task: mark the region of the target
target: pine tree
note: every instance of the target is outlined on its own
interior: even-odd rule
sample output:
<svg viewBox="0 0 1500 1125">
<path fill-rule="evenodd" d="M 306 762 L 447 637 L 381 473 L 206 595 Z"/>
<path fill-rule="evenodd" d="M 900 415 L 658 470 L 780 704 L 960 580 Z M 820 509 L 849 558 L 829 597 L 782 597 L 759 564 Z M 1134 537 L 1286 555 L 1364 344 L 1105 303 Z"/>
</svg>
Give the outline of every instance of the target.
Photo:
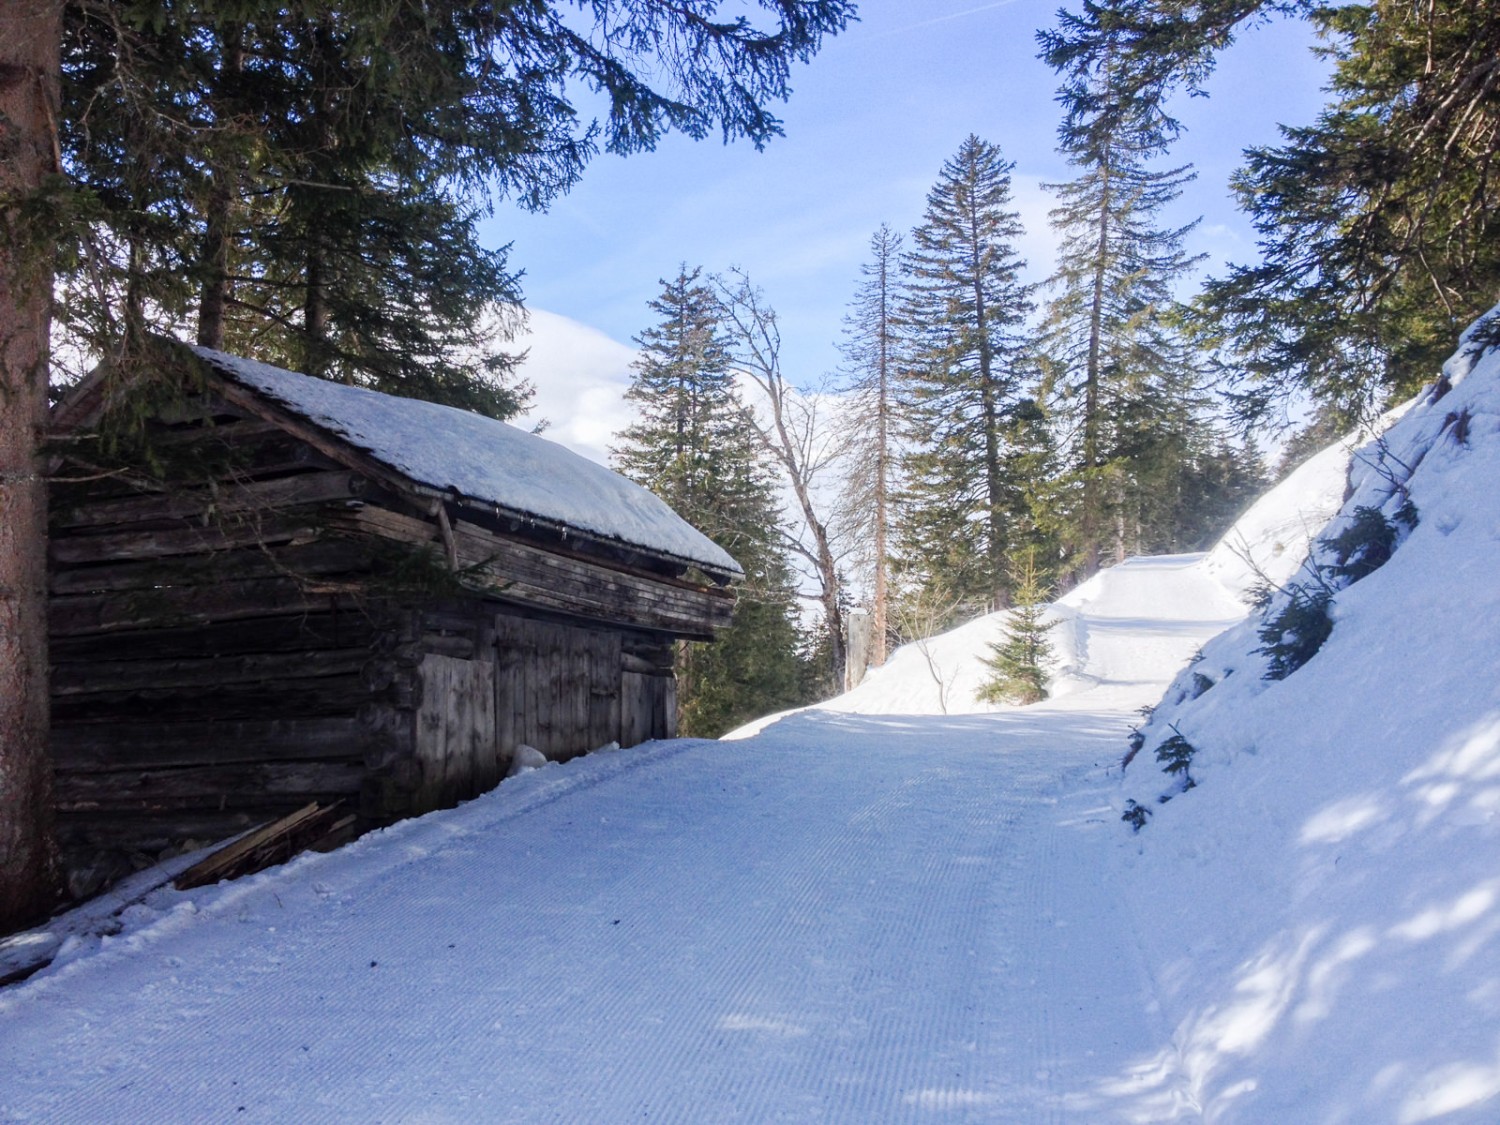
<svg viewBox="0 0 1500 1125">
<path fill-rule="evenodd" d="M 992 673 L 979 692 L 980 698 L 988 702 L 1026 705 L 1046 699 L 1047 665 L 1053 655 L 1045 617 L 1049 592 L 1039 574 L 1034 549 L 1029 548 L 1015 556 L 1013 568 L 1013 604 L 1003 640 L 989 645 L 991 653 L 983 662 Z"/>
<path fill-rule="evenodd" d="M 870 259 L 861 266 L 862 281 L 846 317 L 843 347 L 847 391 L 851 404 L 845 444 L 848 471 L 842 505 L 855 516 L 868 561 L 872 637 L 870 665 L 877 668 L 885 663 L 890 629 L 888 557 L 890 550 L 891 500 L 895 485 L 897 420 L 896 383 L 906 341 L 897 321 L 897 305 L 903 280 L 902 237 L 883 223 L 870 240 Z"/>
<path fill-rule="evenodd" d="M 1419 6 L 1379 0 L 1369 5 L 1324 9 L 1314 15 L 1337 63 L 1329 88 L 1334 99 L 1311 126 L 1284 129 L 1282 145 L 1250 149 L 1233 186 L 1260 234 L 1261 264 L 1235 267 L 1207 287 L 1201 304 L 1207 329 L 1230 336 L 1235 364 L 1244 371 L 1240 410 L 1255 419 L 1299 385 L 1352 413 L 1371 400 L 1414 393 L 1442 363 L 1459 331 L 1493 305 L 1500 283 L 1500 211 L 1492 186 L 1500 167 L 1500 85 L 1495 81 L 1494 59 L 1500 55 L 1500 13 L 1493 4 L 1447 0 Z"/>
<path fill-rule="evenodd" d="M 680 730 L 685 734 L 713 738 L 752 718 L 800 703 L 803 675 L 798 656 L 803 641 L 796 620 L 795 591 L 786 559 L 772 472 L 755 437 L 743 423 L 744 409 L 735 394 L 718 298 L 701 280 L 701 270 L 683 267 L 649 306 L 659 319 L 635 340 L 640 349 L 628 395 L 639 418 L 622 432 L 612 457 L 618 470 L 663 498 L 684 518 L 729 552 L 745 571 L 732 625 L 711 644 L 683 644 L 677 662 Z"/>
<path fill-rule="evenodd" d="M 1199 307 L 1198 329 L 1225 342 L 1226 374 L 1237 381 L 1236 410 L 1247 423 L 1263 419 L 1278 402 L 1306 389 L 1347 418 L 1377 398 L 1408 393 L 1438 367 L 1460 328 L 1489 308 L 1500 285 L 1500 244 L 1493 182 L 1500 165 L 1500 89 L 1492 62 L 1500 53 L 1500 12 L 1494 4 L 1448 0 L 1416 5 L 1389 0 L 1340 6 L 1260 0 L 1085 0 L 1078 13 L 1060 12 L 1058 28 L 1041 36 L 1050 61 L 1064 71 L 1097 66 L 1111 58 L 1111 98 L 1116 105 L 1145 106 L 1175 132 L 1164 108 L 1176 91 L 1200 92 L 1220 53 L 1241 29 L 1290 11 L 1315 22 L 1336 62 L 1330 105 L 1311 126 L 1283 129 L 1284 145 L 1254 149 L 1234 184 L 1261 237 L 1262 264 L 1238 267 L 1208 285 Z"/>
<path fill-rule="evenodd" d="M 1192 435 L 1204 412 L 1189 349 L 1174 325 L 1175 287 L 1202 259 L 1186 255 L 1182 241 L 1193 225 L 1162 229 L 1157 217 L 1195 176 L 1185 167 L 1154 171 L 1148 163 L 1166 149 L 1173 131 L 1145 104 L 1115 97 L 1115 55 L 1107 52 L 1066 69 L 1060 96 L 1066 115 L 1059 129 L 1060 148 L 1079 174 L 1072 181 L 1051 186 L 1061 200 L 1050 216 L 1060 236 L 1059 264 L 1051 283 L 1059 290 L 1048 309 L 1050 383 L 1062 427 L 1070 436 L 1067 459 L 1077 487 L 1068 536 L 1074 578 L 1087 578 L 1107 556 L 1117 562 L 1169 528 L 1149 527 L 1171 508 L 1159 499 L 1177 494 L 1191 458 Z M 1054 46 L 1043 58 L 1057 66 L 1064 66 L 1062 51 Z"/>
<path fill-rule="evenodd" d="M 945 165 L 928 198 L 923 222 L 913 231 L 913 249 L 904 260 L 908 277 L 898 319 L 912 343 L 899 374 L 908 453 L 902 459 L 903 479 L 896 555 L 909 581 L 941 587 L 969 611 L 1006 604 L 1009 598 L 1005 559 L 1013 538 L 1012 520 L 1026 505 L 1020 483 L 1005 472 L 1007 434 L 1029 372 L 1026 323 L 1033 309 L 1032 288 L 1019 280 L 1024 263 L 1014 245 L 1023 232 L 1017 212 L 1011 209 L 1011 165 L 998 148 L 971 135 Z"/>
</svg>

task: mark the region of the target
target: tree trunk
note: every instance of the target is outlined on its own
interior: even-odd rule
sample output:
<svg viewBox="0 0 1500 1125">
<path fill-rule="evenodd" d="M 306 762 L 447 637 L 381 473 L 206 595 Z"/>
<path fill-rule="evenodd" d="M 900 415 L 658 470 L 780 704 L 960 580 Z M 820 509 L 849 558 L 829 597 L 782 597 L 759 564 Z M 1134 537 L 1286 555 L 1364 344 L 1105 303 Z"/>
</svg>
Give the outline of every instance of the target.
<svg viewBox="0 0 1500 1125">
<path fill-rule="evenodd" d="M 987 555 L 989 561 L 992 610 L 1004 608 L 1010 604 L 1010 593 L 1005 566 L 1006 542 L 1004 476 L 1001 461 L 1001 407 L 1000 394 L 994 377 L 989 318 L 983 285 L 984 267 L 981 257 L 982 243 L 978 228 L 978 215 L 971 202 L 969 214 L 971 269 L 975 303 L 975 326 L 978 336 L 980 372 L 979 377 L 984 429 L 984 464 L 986 484 L 988 535 Z"/>
<path fill-rule="evenodd" d="M 225 333 L 225 315 L 229 297 L 229 272 L 232 235 L 232 211 L 238 187 L 238 178 L 232 157 L 212 170 L 212 185 L 208 199 L 201 267 L 204 273 L 198 320 L 197 343 L 202 346 L 223 349 Z M 244 68 L 243 31 L 232 24 L 224 30 L 223 38 L 223 62 L 218 78 L 216 93 L 221 109 L 230 88 Z"/>
<path fill-rule="evenodd" d="M 1085 380 L 1082 458 L 1083 474 L 1080 559 L 1074 577 L 1080 582 L 1100 570 L 1100 540 L 1102 536 L 1103 495 L 1099 479 L 1101 430 L 1102 335 L 1104 291 L 1109 250 L 1109 222 L 1111 201 L 1110 148 L 1106 143 L 1101 163 L 1102 183 L 1090 311 L 1090 327 Z"/>
<path fill-rule="evenodd" d="M 304 314 L 304 355 L 302 370 L 305 374 L 320 377 L 326 372 L 326 344 L 329 320 L 325 289 L 324 262 L 321 246 L 313 245 L 308 248 L 306 263 Z"/>
<path fill-rule="evenodd" d="M 889 255 L 883 255 L 879 262 L 880 306 L 878 356 L 877 433 L 874 548 L 875 560 L 872 625 L 873 637 L 869 662 L 872 667 L 882 667 L 887 659 L 888 605 L 887 548 L 890 411 L 891 280 Z"/>
<path fill-rule="evenodd" d="M 58 868 L 52 835 L 51 766 L 49 754 L 46 610 L 46 493 L 38 446 L 47 411 L 48 336 L 54 247 L 23 227 L 16 202 L 41 189 L 45 177 L 59 172 L 57 129 L 62 3 L 47 0 L 0 4 L 0 198 L 7 201 L 0 216 L 4 236 L 0 238 L 0 934 L 43 918 L 57 898 Z"/>
</svg>

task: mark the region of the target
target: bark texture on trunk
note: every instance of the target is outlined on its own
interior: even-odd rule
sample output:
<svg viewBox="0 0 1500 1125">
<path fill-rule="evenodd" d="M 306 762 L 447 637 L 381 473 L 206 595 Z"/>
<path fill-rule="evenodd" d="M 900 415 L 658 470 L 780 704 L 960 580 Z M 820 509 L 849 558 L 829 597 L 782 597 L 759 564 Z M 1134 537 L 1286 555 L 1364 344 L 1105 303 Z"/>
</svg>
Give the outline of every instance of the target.
<svg viewBox="0 0 1500 1125">
<path fill-rule="evenodd" d="M 40 919 L 56 901 L 57 865 L 52 835 L 51 765 L 48 747 L 46 544 L 46 489 L 39 456 L 39 440 L 46 420 L 48 351 L 52 271 L 51 250 L 26 229 L 21 202 L 43 187 L 45 177 L 58 171 L 57 130 L 62 5 L 48 0 L 24 0 L 0 5 L 0 935 Z"/>
</svg>

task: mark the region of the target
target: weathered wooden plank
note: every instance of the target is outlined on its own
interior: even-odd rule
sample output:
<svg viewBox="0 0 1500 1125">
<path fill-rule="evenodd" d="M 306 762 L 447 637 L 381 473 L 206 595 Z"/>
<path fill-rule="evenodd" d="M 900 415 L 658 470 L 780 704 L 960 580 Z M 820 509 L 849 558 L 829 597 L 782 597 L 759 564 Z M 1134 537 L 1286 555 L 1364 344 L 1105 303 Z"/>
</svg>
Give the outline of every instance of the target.
<svg viewBox="0 0 1500 1125">
<path fill-rule="evenodd" d="M 263 718 L 301 718 L 352 714 L 373 695 L 358 671 L 340 675 L 296 679 L 274 678 L 260 682 L 217 686 L 209 691 L 171 687 L 150 687 L 58 696 L 53 699 L 53 721 L 59 724 L 86 723 L 130 723 L 146 719 L 162 722 L 253 720 Z"/>
<path fill-rule="evenodd" d="M 287 578 L 232 582 L 210 587 L 186 587 L 53 597 L 49 607 L 49 632 L 60 637 L 127 629 L 164 628 L 261 617 L 331 612 L 341 601 L 352 609 L 362 591 L 358 584 L 323 581 L 316 584 Z"/>
<path fill-rule="evenodd" d="M 375 730 L 355 716 L 166 723 L 153 721 L 114 725 L 106 724 L 59 725 L 52 731 L 51 742 L 54 767 L 62 773 L 107 772 L 127 767 L 153 769 L 195 765 L 290 761 L 344 758 L 359 762 L 378 749 L 392 747 L 399 737 L 393 731 Z"/>
<path fill-rule="evenodd" d="M 647 660 L 628 652 L 622 652 L 620 658 L 620 666 L 623 670 L 642 675 L 655 675 L 660 676 L 673 674 L 673 669 L 670 660 L 664 664 Z"/>
<path fill-rule="evenodd" d="M 730 591 L 672 581 L 660 575 L 643 576 L 498 537 L 478 526 L 460 520 L 453 528 L 462 579 L 485 589 L 489 595 L 580 616 L 590 616 L 617 623 L 707 638 L 718 628 L 726 627 L 732 618 L 734 594 Z M 369 504 L 358 510 L 332 515 L 334 525 L 358 528 L 413 544 L 437 543 L 440 534 L 434 524 Z"/>
<path fill-rule="evenodd" d="M 672 739 L 677 737 L 678 729 L 678 711 L 677 686 L 675 678 L 657 677 L 655 686 L 660 694 L 660 708 L 657 718 L 659 725 L 654 737 L 662 739 Z"/>
<path fill-rule="evenodd" d="M 238 874 L 249 873 L 238 868 L 249 860 L 257 851 L 320 819 L 326 819 L 331 810 L 324 808 L 314 801 L 288 815 L 252 831 L 233 843 L 220 849 L 179 874 L 173 882 L 176 890 L 186 890 L 207 885 Z"/>
<path fill-rule="evenodd" d="M 466 562 L 467 575 L 482 577 L 489 584 L 492 596 L 610 622 L 671 632 L 686 636 L 709 638 L 715 628 L 726 627 L 732 619 L 732 602 L 707 595 L 671 595 L 618 580 L 602 569 L 597 575 L 549 573 L 551 564 L 537 566 L 534 558 L 512 564 L 511 558 Z"/>
<path fill-rule="evenodd" d="M 340 537 L 277 548 L 259 547 L 172 559 L 152 559 L 67 568 L 52 568 L 50 583 L 53 594 L 97 593 L 162 587 L 196 585 L 246 579 L 290 576 L 320 578 L 335 574 L 361 574 L 369 570 L 372 564 L 367 545 Z"/>
<path fill-rule="evenodd" d="M 103 813 L 93 810 L 78 812 L 58 812 L 55 831 L 63 851 L 77 854 L 84 851 L 121 848 L 156 853 L 167 847 L 187 840 L 209 842 L 223 840 L 243 832 L 258 823 L 272 819 L 305 802 L 294 797 L 270 802 L 261 807 L 223 812 L 211 810 L 165 814 L 120 812 Z"/>
<path fill-rule="evenodd" d="M 213 489 L 197 489 L 165 494 L 102 501 L 61 510 L 56 513 L 52 526 L 60 528 L 103 527 L 127 524 L 202 518 L 211 513 L 215 515 L 262 511 L 358 498 L 368 490 L 368 481 L 361 475 L 348 469 L 335 472 L 313 472 L 244 484 L 233 484 Z"/>
<path fill-rule="evenodd" d="M 522 741 L 519 716 L 521 681 L 519 667 L 521 659 L 516 640 L 520 622 L 507 614 L 493 617 L 492 638 L 495 684 L 495 736 L 497 768 L 502 777 L 510 770 L 516 749 Z"/>
<path fill-rule="evenodd" d="M 590 741 L 593 748 L 615 741 L 620 742 L 622 723 L 621 688 L 622 653 L 619 634 L 614 632 L 594 631 L 590 647 Z"/>
<path fill-rule="evenodd" d="M 152 529 L 96 534 L 65 533 L 54 535 L 49 543 L 49 558 L 54 566 L 150 559 L 230 550 L 250 546 L 272 546 L 287 543 L 311 542 L 322 533 L 305 519 L 283 518 L 269 514 L 260 515 L 232 523 L 171 529 Z"/>
<path fill-rule="evenodd" d="M 149 495 L 161 495 L 213 477 L 221 483 L 246 483 L 268 477 L 317 470 L 338 471 L 344 468 L 300 440 L 267 423 L 256 421 L 224 426 L 208 426 L 152 433 L 148 440 L 154 452 L 193 460 L 199 477 L 193 483 L 177 477 L 169 485 L 142 470 L 101 477 L 99 470 L 82 459 L 66 458 L 49 473 L 53 511 L 60 515 L 80 506 Z"/>
<path fill-rule="evenodd" d="M 75 663 L 143 659 L 189 659 L 211 656 L 366 648 L 384 653 L 396 645 L 395 618 L 371 605 L 335 607 L 335 611 L 217 622 L 184 627 L 74 636 L 53 636 L 49 652 L 56 667 Z"/>
<path fill-rule="evenodd" d="M 365 775 L 364 766 L 342 762 L 255 763 L 93 773 L 61 773 L 54 780 L 56 807 L 63 812 L 103 811 L 174 812 L 208 809 L 226 810 L 262 807 L 275 798 L 296 797 L 325 800 L 356 796 Z"/>
<path fill-rule="evenodd" d="M 658 689 L 654 682 L 659 678 L 625 670 L 621 675 L 621 727 L 620 744 L 625 747 L 635 746 L 653 737 L 655 702 Z"/>
<path fill-rule="evenodd" d="M 415 798 L 419 809 L 446 807 L 473 796 L 489 787 L 483 783 L 494 775 L 494 669 L 489 662 L 465 660 L 434 654 L 424 659 L 421 670 L 423 681 L 422 701 L 416 712 L 417 756 L 422 768 L 422 785 Z"/>
<path fill-rule="evenodd" d="M 374 663 L 368 646 L 359 648 L 187 658 L 108 660 L 58 664 L 53 671 L 51 683 L 54 698 L 110 692 L 214 687 L 249 684 L 264 685 L 280 681 L 301 681 L 339 675 L 360 675 L 367 690 L 379 690 L 389 684 L 394 672 L 380 683 L 379 668 L 365 672 Z"/>
</svg>

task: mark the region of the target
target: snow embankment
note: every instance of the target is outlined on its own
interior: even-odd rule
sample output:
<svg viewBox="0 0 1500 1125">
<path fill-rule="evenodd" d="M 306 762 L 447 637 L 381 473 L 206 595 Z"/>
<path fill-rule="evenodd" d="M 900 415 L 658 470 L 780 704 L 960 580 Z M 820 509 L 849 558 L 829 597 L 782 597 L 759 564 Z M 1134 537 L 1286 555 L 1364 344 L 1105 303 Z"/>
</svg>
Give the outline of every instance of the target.
<svg viewBox="0 0 1500 1125">
<path fill-rule="evenodd" d="M 1118 790 L 1117 813 L 1132 799 L 1150 814 L 1137 836 L 1121 836 L 1122 877 L 1175 1034 L 1170 1058 L 1208 1121 L 1496 1121 L 1500 1083 L 1500 576 L 1500 350 L 1484 348 L 1472 329 L 1439 383 L 1384 435 L 1359 450 L 1351 474 L 1354 491 L 1301 570 L 1286 575 L 1266 611 L 1206 645 L 1202 659 L 1179 676 L 1142 732 L 1142 749 Z M 1325 600 L 1331 631 L 1316 652 L 1278 681 L 1267 679 L 1272 648 L 1284 652 L 1321 631 L 1287 606 L 1297 599 L 1304 608 Z M 1195 788 L 1159 770 L 1177 738 Z"/>
</svg>

